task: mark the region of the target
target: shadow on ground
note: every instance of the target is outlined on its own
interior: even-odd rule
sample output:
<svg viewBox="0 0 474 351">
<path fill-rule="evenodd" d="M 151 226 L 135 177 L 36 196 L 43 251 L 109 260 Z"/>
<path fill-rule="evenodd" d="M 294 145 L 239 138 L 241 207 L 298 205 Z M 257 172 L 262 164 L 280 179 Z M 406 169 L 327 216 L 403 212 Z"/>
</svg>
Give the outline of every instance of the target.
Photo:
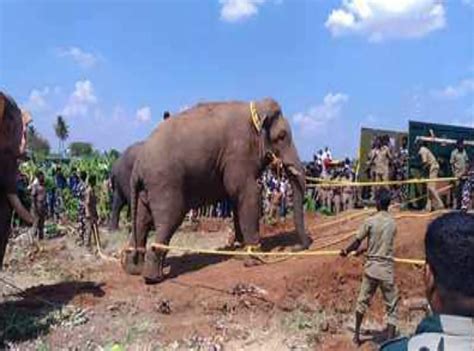
<svg viewBox="0 0 474 351">
<path fill-rule="evenodd" d="M 103 284 L 98 284 L 94 282 L 84 281 L 70 281 L 47 285 L 41 285 L 29 288 L 19 293 L 8 295 L 12 300 L 0 303 L 0 349 L 6 348 L 8 342 L 20 342 L 34 339 L 49 332 L 50 328 L 69 316 L 63 309 L 73 298 L 79 295 L 89 294 L 98 297 L 103 297 L 105 293 L 102 288 Z"/>
<path fill-rule="evenodd" d="M 187 254 L 180 256 L 166 257 L 166 266 L 170 266 L 170 272 L 167 276 L 167 278 L 175 278 L 180 275 L 197 271 L 202 269 L 210 265 L 217 264 L 233 258 L 232 256 L 206 255 L 198 254 Z M 271 251 L 273 250 L 282 251 L 299 243 L 299 239 L 294 232 L 283 232 L 270 237 L 262 238 L 261 243 L 262 251 Z M 224 250 L 233 250 L 230 248 L 224 248 Z"/>
</svg>

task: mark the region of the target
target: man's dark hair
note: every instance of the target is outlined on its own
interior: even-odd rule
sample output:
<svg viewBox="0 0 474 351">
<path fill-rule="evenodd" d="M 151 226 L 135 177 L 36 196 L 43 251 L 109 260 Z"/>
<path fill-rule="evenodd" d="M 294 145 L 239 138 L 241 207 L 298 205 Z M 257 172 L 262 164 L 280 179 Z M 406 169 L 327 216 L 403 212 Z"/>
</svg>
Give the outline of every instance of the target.
<svg viewBox="0 0 474 351">
<path fill-rule="evenodd" d="M 456 143 L 456 147 L 460 147 L 464 146 L 464 140 L 465 139 L 461 138 L 457 140 Z"/>
<path fill-rule="evenodd" d="M 171 116 L 169 111 L 165 111 L 163 114 L 163 119 L 165 120 L 169 118 Z"/>
<path fill-rule="evenodd" d="M 85 182 L 87 178 L 87 173 L 85 171 L 81 171 L 80 174 L 80 179 Z"/>
<path fill-rule="evenodd" d="M 391 199 L 391 194 L 389 190 L 385 188 L 382 188 L 377 191 L 376 195 L 376 199 L 377 207 L 378 210 L 387 211 L 390 205 Z"/>
<path fill-rule="evenodd" d="M 427 230 L 425 241 L 426 259 L 432 270 L 435 280 L 437 286 L 448 292 L 456 292 L 467 297 L 474 297 L 474 215 L 460 212 L 451 212 L 436 219 L 430 224 Z"/>
</svg>

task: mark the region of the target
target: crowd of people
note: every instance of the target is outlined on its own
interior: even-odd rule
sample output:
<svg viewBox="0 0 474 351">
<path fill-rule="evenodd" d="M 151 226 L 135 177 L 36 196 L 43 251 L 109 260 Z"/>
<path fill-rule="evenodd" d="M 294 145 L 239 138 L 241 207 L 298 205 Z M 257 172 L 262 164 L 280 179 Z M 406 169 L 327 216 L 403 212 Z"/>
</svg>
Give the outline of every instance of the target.
<svg viewBox="0 0 474 351">
<path fill-rule="evenodd" d="M 382 184 L 364 187 L 351 186 L 351 183 L 362 176 L 359 172 L 365 171 L 369 182 L 381 183 L 389 181 L 403 181 L 408 179 L 408 163 L 409 159 L 408 142 L 406 137 L 402 138 L 399 147 L 395 147 L 395 142 L 386 135 L 382 135 L 374 138 L 371 149 L 366 160 L 362 159 L 355 162 L 347 158 L 342 162 L 333 160 L 329 149 L 319 150 L 314 156 L 313 161 L 308 164 L 306 168 L 307 175 L 317 186 L 309 187 L 308 194 L 314 203 L 314 207 L 335 214 L 351 209 L 357 206 L 363 206 L 365 201 L 374 202 L 376 191 L 382 187 L 389 188 L 393 200 L 400 204 L 407 204 L 409 199 L 408 193 L 409 185 L 405 184 L 387 186 Z M 470 165 L 468 156 L 462 139 L 458 140 L 449 160 L 451 175 L 455 178 L 452 205 L 453 209 L 471 209 L 471 195 L 474 173 L 474 164 Z M 416 142 L 417 156 L 421 162 L 420 177 L 430 179 L 440 178 L 440 165 L 432 150 L 433 144 L 422 140 Z M 425 210 L 429 211 L 442 209 L 446 207 L 438 191 L 437 183 L 435 181 L 426 183 L 427 196 Z"/>
<path fill-rule="evenodd" d="M 357 193 L 355 187 L 349 184 L 354 182 L 356 177 L 356 162 L 347 158 L 342 161 L 333 160 L 331 150 L 327 147 L 323 150 L 319 150 L 313 157 L 312 162 L 308 163 L 306 167 L 306 174 L 309 178 L 320 183 L 317 187 L 308 186 L 308 199 L 314 203 L 314 208 L 326 212 L 336 214 L 351 209 L 355 208 Z"/>
<path fill-rule="evenodd" d="M 44 238 L 45 222 L 48 219 L 55 223 L 63 223 L 66 219 L 65 199 L 66 193 L 74 199 L 72 202 L 76 216 L 72 219 L 76 221 L 78 232 L 78 240 L 80 245 L 90 245 L 94 232 L 97 228 L 99 217 L 97 208 L 98 204 L 96 191 L 97 185 L 97 176 L 83 171 L 78 172 L 75 168 L 72 168 L 68 177 L 65 176 L 60 165 L 52 165 L 49 167 L 43 167 L 51 172 L 48 177 L 49 184 L 44 170 L 37 170 L 32 179 L 29 179 L 25 173 L 20 172 L 17 179 L 17 189 L 21 200 L 27 208 L 30 208 L 34 218 L 32 232 L 35 238 L 42 240 Z M 109 182 L 105 181 L 104 186 L 111 200 L 111 194 Z"/>
</svg>

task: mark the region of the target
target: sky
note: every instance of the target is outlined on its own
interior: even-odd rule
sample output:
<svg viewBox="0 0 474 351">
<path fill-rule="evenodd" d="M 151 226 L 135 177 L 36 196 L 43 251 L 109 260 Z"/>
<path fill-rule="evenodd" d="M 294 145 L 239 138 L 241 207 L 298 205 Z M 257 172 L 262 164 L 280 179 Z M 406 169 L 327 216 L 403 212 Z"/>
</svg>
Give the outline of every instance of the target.
<svg viewBox="0 0 474 351">
<path fill-rule="evenodd" d="M 273 96 L 281 105 L 285 116 L 290 121 L 296 145 L 302 159 L 308 160 L 317 149 L 329 146 L 337 157 L 356 156 L 361 126 L 405 130 L 410 120 L 474 126 L 474 0 L 123 0 L 53 0 L 0 0 L 0 87 L 32 114 L 35 128 L 49 140 L 54 150 L 59 145 L 53 127 L 56 117 L 62 114 L 70 126 L 69 141 L 88 141 L 101 150 L 112 148 L 122 150 L 134 142 L 146 138 L 159 123 L 165 110 L 178 113 L 198 102 L 224 100 L 254 100 Z"/>
</svg>

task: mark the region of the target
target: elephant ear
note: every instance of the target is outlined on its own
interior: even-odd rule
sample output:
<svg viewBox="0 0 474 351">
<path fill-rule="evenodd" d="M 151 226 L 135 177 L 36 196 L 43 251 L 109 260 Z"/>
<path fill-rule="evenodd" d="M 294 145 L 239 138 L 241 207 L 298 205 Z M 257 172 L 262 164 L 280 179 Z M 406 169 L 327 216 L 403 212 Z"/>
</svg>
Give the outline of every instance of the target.
<svg viewBox="0 0 474 351">
<path fill-rule="evenodd" d="M 282 114 L 281 109 L 279 105 L 275 100 L 269 98 L 263 100 L 260 105 L 261 105 L 261 114 L 262 126 L 265 131 L 269 132 L 272 125 Z"/>
</svg>

